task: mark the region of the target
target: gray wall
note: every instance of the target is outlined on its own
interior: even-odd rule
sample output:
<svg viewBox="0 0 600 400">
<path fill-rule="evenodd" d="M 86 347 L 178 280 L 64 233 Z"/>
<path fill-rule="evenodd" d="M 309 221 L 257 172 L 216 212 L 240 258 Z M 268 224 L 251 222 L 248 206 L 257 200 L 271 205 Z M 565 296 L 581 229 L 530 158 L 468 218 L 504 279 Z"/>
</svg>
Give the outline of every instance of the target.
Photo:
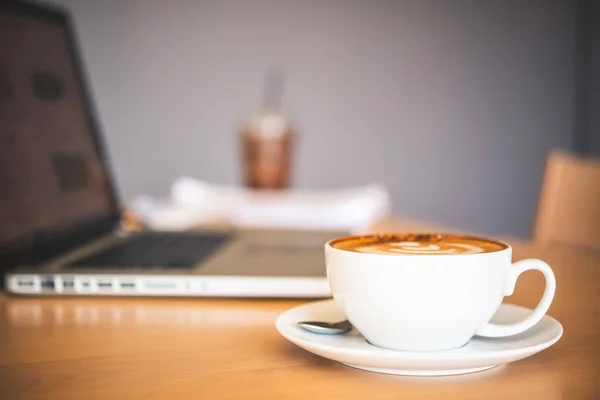
<svg viewBox="0 0 600 400">
<path fill-rule="evenodd" d="M 236 184 L 240 179 L 235 125 L 258 101 L 263 73 L 272 63 L 284 66 L 289 71 L 286 104 L 296 118 L 302 135 L 296 161 L 295 184 L 304 188 L 326 188 L 380 181 L 391 187 L 396 212 L 490 234 L 529 235 L 545 158 L 551 147 L 571 148 L 574 123 L 574 7 L 570 1 L 525 0 L 355 1 L 334 0 L 258 1 L 62 0 L 73 10 L 98 109 L 123 198 L 142 192 L 164 195 L 175 176 L 188 174 L 216 182 Z"/>
</svg>

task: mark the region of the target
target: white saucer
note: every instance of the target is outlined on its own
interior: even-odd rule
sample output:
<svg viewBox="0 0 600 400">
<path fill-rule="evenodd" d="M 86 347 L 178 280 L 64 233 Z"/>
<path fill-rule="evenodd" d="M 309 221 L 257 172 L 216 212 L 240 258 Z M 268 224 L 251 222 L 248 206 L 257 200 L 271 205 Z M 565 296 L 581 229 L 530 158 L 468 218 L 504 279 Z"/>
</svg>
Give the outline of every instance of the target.
<svg viewBox="0 0 600 400">
<path fill-rule="evenodd" d="M 526 332 L 506 338 L 487 338 L 475 337 L 463 348 L 438 352 L 409 352 L 388 350 L 371 345 L 355 329 L 344 335 L 322 335 L 305 331 L 297 325 L 297 321 L 316 320 L 330 322 L 344 320 L 345 316 L 332 300 L 325 300 L 299 306 L 285 312 L 276 320 L 276 328 L 283 336 L 295 344 L 315 354 L 355 368 L 389 374 L 438 376 L 460 374 L 480 371 L 528 357 L 549 347 L 558 341 L 563 332 L 562 325 L 552 317 L 546 316 L 535 326 Z M 531 313 L 531 309 L 503 303 L 492 319 L 493 323 L 507 323 L 519 321 Z"/>
</svg>

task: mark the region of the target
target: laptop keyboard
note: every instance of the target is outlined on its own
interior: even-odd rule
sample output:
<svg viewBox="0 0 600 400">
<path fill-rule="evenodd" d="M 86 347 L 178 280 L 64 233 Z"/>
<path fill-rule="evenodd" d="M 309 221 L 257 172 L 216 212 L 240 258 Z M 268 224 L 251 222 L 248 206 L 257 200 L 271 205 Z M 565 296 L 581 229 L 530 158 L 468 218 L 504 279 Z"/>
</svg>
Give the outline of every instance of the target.
<svg viewBox="0 0 600 400">
<path fill-rule="evenodd" d="M 179 269 L 192 267 L 205 259 L 230 239 L 231 234 L 219 233 L 143 233 L 122 240 L 114 245 L 99 252 L 73 262 L 67 267 L 74 268 L 129 268 L 133 269 L 146 268 L 173 268 Z"/>
</svg>

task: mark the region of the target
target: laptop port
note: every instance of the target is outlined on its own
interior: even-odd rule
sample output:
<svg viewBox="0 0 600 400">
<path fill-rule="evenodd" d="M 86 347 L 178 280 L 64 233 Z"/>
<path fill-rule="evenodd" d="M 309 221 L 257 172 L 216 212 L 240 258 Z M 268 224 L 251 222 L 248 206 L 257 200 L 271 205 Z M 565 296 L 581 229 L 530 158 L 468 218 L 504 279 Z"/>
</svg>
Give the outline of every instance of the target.
<svg viewBox="0 0 600 400">
<path fill-rule="evenodd" d="M 101 281 L 99 282 L 98 283 L 98 288 L 101 289 L 108 289 L 112 288 L 112 282 Z"/>
<path fill-rule="evenodd" d="M 93 290 L 93 288 L 91 282 L 87 280 L 78 280 L 79 288 L 80 291 L 85 292 L 89 292 Z"/>
<path fill-rule="evenodd" d="M 47 278 L 42 278 L 41 281 L 40 285 L 43 291 L 44 290 L 54 290 L 55 286 L 55 283 L 53 278 L 51 277 L 45 277 Z"/>
<path fill-rule="evenodd" d="M 135 287 L 135 283 L 131 282 L 121 282 L 120 286 L 124 289 L 134 289 Z"/>
<path fill-rule="evenodd" d="M 32 280 L 18 280 L 17 283 L 18 286 L 21 287 L 33 287 L 34 285 L 34 281 Z"/>
<path fill-rule="evenodd" d="M 63 280 L 62 285 L 63 285 L 63 289 L 68 290 L 73 290 L 74 288 L 74 281 L 70 280 Z"/>
</svg>

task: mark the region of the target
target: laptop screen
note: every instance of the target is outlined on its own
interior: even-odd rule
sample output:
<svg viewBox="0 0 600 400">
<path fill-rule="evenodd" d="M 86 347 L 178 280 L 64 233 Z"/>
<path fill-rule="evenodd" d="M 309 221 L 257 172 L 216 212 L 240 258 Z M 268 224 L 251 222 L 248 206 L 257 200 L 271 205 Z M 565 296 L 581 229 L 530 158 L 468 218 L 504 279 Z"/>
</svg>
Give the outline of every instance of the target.
<svg viewBox="0 0 600 400">
<path fill-rule="evenodd" d="M 0 222 L 0 249 L 12 243 L 31 243 L 35 238 L 57 232 L 68 232 L 90 223 L 106 218 L 115 212 L 112 189 L 99 150 L 75 58 L 66 21 L 60 18 L 49 18 L 43 14 L 21 12 L 10 7 L 0 7 Z"/>
</svg>

